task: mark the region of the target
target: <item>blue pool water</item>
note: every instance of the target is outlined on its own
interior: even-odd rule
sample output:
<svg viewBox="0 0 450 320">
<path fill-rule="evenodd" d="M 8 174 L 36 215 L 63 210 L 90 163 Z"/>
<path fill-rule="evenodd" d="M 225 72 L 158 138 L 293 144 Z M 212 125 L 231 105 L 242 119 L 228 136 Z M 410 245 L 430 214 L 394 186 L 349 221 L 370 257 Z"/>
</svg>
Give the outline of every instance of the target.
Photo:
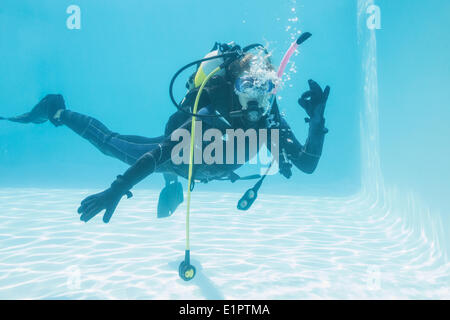
<svg viewBox="0 0 450 320">
<path fill-rule="evenodd" d="M 426 101 L 436 106 L 435 99 L 447 98 L 442 86 L 450 80 L 438 64 L 444 62 L 440 39 L 434 39 L 443 26 L 434 23 L 446 21 L 448 4 L 434 0 L 443 10 L 430 10 L 431 4 L 411 5 L 411 14 L 421 17 L 420 29 L 435 31 L 429 38 L 424 31 L 415 32 L 422 46 L 418 50 L 411 41 L 393 49 L 395 44 L 410 36 L 402 27 L 409 17 L 402 12 L 402 1 L 393 4 L 388 1 L 281 1 L 275 8 L 269 1 L 230 2 L 231 13 L 225 17 L 217 13 L 214 25 L 203 26 L 208 16 L 220 8 L 204 0 L 189 6 L 184 1 L 148 3 L 144 1 L 98 1 L 78 1 L 83 20 L 80 30 L 68 30 L 65 21 L 70 1 L 6 2 L 0 10 L 0 52 L 6 52 L 0 63 L 0 115 L 19 114 L 48 92 L 62 92 L 72 109 L 99 117 L 116 131 L 157 137 L 173 110 L 167 96 L 168 81 L 177 68 L 205 54 L 215 41 L 264 42 L 278 60 L 299 31 L 311 31 L 313 36 L 293 59 L 279 98 L 282 109 L 301 142 L 307 134 L 302 110 L 295 105 L 309 78 L 333 87 L 326 113 L 328 129 L 323 156 L 316 172 L 309 176 L 296 171 L 290 181 L 277 176 L 268 177 L 254 206 L 245 214 L 235 209 L 236 203 L 250 184 L 220 182 L 197 186 L 192 196 L 190 232 L 192 260 L 199 274 L 189 283 L 178 278 L 178 266 L 184 256 L 186 202 L 169 219 L 156 219 L 157 198 L 163 183 L 159 175 L 138 185 L 131 200 L 122 200 L 109 225 L 97 217 L 88 223 L 80 222 L 76 211 L 82 199 L 107 187 L 127 166 L 103 155 L 65 128 L 54 128 L 50 125 L 23 125 L 0 122 L 0 299 L 438 299 L 450 299 L 450 277 L 448 221 L 448 151 L 440 139 L 449 131 L 441 122 L 450 111 L 442 110 L 440 118 L 431 112 L 424 125 L 413 113 L 424 112 L 419 104 L 425 99 L 413 80 L 427 75 L 429 80 L 419 84 L 425 90 L 432 87 L 441 92 Z M 367 29 L 367 8 L 374 3 L 381 7 L 382 29 Z M 414 55 L 428 58 L 414 60 L 414 68 L 405 60 Z M 400 74 L 405 78 L 400 82 L 393 82 Z M 404 94 L 416 97 L 402 100 Z"/>
</svg>

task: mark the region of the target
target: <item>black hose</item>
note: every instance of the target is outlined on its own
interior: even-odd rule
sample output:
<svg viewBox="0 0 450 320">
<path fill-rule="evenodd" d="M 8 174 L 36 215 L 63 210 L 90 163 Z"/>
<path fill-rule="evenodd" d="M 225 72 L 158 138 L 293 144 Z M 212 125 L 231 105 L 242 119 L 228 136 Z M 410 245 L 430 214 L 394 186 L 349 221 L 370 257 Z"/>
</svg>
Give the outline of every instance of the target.
<svg viewBox="0 0 450 320">
<path fill-rule="evenodd" d="M 184 66 L 177 71 L 172 78 L 170 83 L 169 90 L 170 99 L 177 109 L 182 112 L 191 116 L 201 117 L 208 118 L 217 117 L 221 117 L 221 115 L 213 114 L 215 115 L 204 115 L 187 111 L 181 108 L 181 107 L 176 101 L 173 94 L 173 86 L 176 79 L 183 71 L 192 66 L 205 61 L 227 57 L 236 56 L 236 52 L 228 52 L 230 53 L 225 53 L 220 55 L 201 59 L 194 61 Z"/>
<path fill-rule="evenodd" d="M 268 52 L 266 48 L 261 44 L 257 43 L 253 44 L 247 46 L 242 49 L 242 50 L 244 53 L 258 47 L 262 48 L 267 55 L 268 53 Z"/>
</svg>

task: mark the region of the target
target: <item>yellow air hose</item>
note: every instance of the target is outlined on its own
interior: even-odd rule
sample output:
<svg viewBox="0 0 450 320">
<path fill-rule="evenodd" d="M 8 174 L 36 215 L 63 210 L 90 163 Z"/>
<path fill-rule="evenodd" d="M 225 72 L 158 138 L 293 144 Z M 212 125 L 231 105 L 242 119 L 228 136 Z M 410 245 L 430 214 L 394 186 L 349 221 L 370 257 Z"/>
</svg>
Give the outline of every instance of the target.
<svg viewBox="0 0 450 320">
<path fill-rule="evenodd" d="M 186 250 L 190 250 L 189 225 L 190 210 L 191 190 L 192 171 L 193 165 L 194 144 L 195 140 L 195 125 L 196 117 L 192 115 L 191 132 L 190 154 L 189 163 L 188 179 L 187 200 L 186 227 Z M 216 73 L 221 70 L 221 67 L 219 66 L 210 73 L 208 75 L 204 80 L 201 85 L 195 99 L 194 107 L 192 113 L 196 114 L 197 112 L 198 104 L 204 87 L 211 77 Z"/>
</svg>

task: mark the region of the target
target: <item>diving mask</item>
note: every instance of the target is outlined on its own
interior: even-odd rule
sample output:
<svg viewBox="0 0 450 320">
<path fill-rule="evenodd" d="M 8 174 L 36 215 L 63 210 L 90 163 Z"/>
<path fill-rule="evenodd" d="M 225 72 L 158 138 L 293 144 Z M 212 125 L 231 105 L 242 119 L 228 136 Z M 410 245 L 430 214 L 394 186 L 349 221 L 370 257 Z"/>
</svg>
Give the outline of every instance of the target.
<svg viewBox="0 0 450 320">
<path fill-rule="evenodd" d="M 245 95 L 249 97 L 253 97 L 255 98 L 261 95 L 265 95 L 271 92 L 275 87 L 275 83 L 271 80 L 259 79 L 255 77 L 248 76 L 244 76 L 238 78 L 235 83 L 235 90 L 236 94 L 241 95 Z"/>
<path fill-rule="evenodd" d="M 263 81 L 254 77 L 245 76 L 237 79 L 235 83 L 235 92 L 243 109 L 236 111 L 230 113 L 231 117 L 242 117 L 248 121 L 253 122 L 257 122 L 265 115 L 269 113 L 273 100 L 274 95 L 272 93 L 275 86 L 274 82 L 271 80 L 265 80 Z"/>
</svg>

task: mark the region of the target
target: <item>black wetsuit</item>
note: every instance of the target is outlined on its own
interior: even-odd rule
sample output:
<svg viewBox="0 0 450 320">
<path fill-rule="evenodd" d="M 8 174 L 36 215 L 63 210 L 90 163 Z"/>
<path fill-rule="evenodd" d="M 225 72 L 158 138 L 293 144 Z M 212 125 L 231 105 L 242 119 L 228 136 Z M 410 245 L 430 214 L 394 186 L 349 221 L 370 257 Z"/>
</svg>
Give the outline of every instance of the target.
<svg viewBox="0 0 450 320">
<path fill-rule="evenodd" d="M 171 116 L 166 125 L 164 135 L 154 138 L 129 135 L 122 135 L 111 131 L 98 120 L 66 109 L 61 115 L 61 122 L 87 140 L 105 154 L 116 158 L 132 166 L 121 177 L 126 181 L 130 188 L 153 172 L 160 172 L 179 175 L 187 178 L 188 168 L 187 164 L 176 165 L 172 163 L 171 158 L 172 147 L 179 141 L 171 141 L 171 133 L 178 128 L 191 129 L 191 117 L 179 110 Z M 230 83 L 219 77 L 213 77 L 205 88 L 199 104 L 199 114 L 211 114 L 217 110 L 231 126 L 218 118 L 204 118 L 198 117 L 197 121 L 202 120 L 203 131 L 210 128 L 219 129 L 224 135 L 227 128 L 246 130 L 250 128 L 258 129 L 263 128 L 275 128 L 280 130 L 279 139 L 280 163 L 291 163 L 305 173 L 311 173 L 315 170 L 321 154 L 326 131 L 323 119 L 318 122 L 311 121 L 310 124 L 308 137 L 304 146 L 297 140 L 286 121 L 280 114 L 276 102 L 269 115 L 264 117 L 256 123 L 249 123 L 240 118 L 231 118 L 228 114 L 230 110 L 235 110 L 241 107 Z M 233 173 L 242 164 L 211 164 L 197 164 L 193 170 L 195 179 L 205 182 L 216 179 L 231 177 Z M 189 111 L 192 107 L 197 91 L 195 89 L 190 91 L 182 102 L 182 107 Z M 288 178 L 291 174 L 290 168 L 285 169 L 279 171 Z M 267 144 L 270 151 L 270 132 Z M 248 154 L 246 150 L 246 161 L 248 161 Z"/>
</svg>

